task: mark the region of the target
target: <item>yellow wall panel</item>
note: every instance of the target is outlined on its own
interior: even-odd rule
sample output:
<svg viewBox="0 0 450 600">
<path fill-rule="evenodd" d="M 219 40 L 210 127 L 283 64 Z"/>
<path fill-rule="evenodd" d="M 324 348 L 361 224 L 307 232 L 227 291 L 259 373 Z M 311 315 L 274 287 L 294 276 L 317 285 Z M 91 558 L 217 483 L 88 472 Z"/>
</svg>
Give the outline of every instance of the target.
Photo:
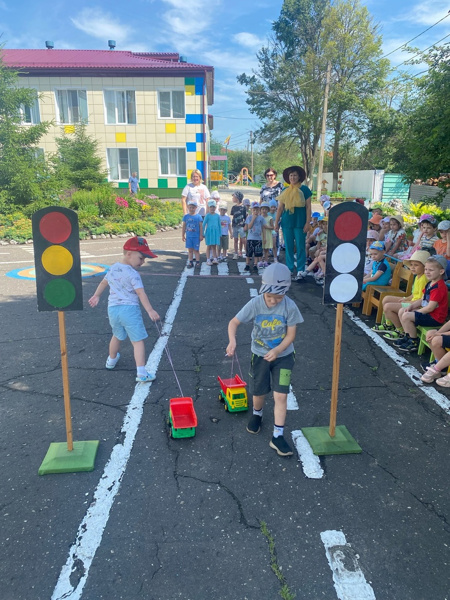
<svg viewBox="0 0 450 600">
<path fill-rule="evenodd" d="M 165 126 L 165 133 L 176 133 L 176 123 L 166 123 Z"/>
<path fill-rule="evenodd" d="M 75 133 L 75 126 L 73 125 L 65 125 L 64 127 L 64 131 L 66 134 L 70 134 Z"/>
<path fill-rule="evenodd" d="M 128 140 L 127 139 L 126 133 L 116 133 L 115 136 L 115 141 L 118 143 L 124 143 Z"/>
<path fill-rule="evenodd" d="M 204 159 L 204 152 L 202 151 L 197 151 L 196 154 L 196 160 L 199 161 L 203 161 Z"/>
</svg>

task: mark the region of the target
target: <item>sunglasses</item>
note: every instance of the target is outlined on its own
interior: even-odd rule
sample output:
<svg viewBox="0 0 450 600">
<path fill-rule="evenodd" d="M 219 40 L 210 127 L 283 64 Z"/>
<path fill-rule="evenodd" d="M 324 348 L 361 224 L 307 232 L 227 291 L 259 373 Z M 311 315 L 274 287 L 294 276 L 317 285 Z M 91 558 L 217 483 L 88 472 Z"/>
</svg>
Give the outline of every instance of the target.
<svg viewBox="0 0 450 600">
<path fill-rule="evenodd" d="M 268 173 L 267 172 L 266 177 L 273 177 L 276 175 L 273 173 Z"/>
</svg>

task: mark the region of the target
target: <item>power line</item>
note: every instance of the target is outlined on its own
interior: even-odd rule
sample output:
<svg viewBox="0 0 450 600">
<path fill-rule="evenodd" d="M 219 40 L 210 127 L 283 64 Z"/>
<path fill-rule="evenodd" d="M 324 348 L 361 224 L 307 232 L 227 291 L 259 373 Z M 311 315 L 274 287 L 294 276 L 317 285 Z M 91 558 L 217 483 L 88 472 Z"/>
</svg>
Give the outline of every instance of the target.
<svg viewBox="0 0 450 600">
<path fill-rule="evenodd" d="M 396 69 L 401 66 L 409 62 L 418 56 L 423 54 L 428 50 L 434 47 L 442 41 L 447 38 L 450 37 L 450 34 L 448 34 L 442 38 L 428 47 L 421 51 L 420 51 L 413 56 L 407 59 L 398 65 L 392 68 Z"/>
<path fill-rule="evenodd" d="M 400 46 L 382 57 L 383 58 L 387 58 L 385 57 L 389 56 L 398 50 L 404 47 L 408 44 L 416 39 L 425 33 L 445 19 L 449 16 L 450 16 L 450 10 L 445 16 L 429 27 L 411 39 L 404 43 Z"/>
</svg>

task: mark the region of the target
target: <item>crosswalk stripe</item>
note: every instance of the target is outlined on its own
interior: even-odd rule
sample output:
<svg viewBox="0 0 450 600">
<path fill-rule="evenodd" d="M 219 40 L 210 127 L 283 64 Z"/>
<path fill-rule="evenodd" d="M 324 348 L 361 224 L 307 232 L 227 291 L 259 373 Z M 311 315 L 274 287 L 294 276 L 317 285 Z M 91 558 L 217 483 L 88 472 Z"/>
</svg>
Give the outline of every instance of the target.
<svg viewBox="0 0 450 600">
<path fill-rule="evenodd" d="M 291 432 L 293 442 L 298 452 L 299 460 L 301 461 L 304 474 L 307 478 L 316 479 L 320 479 L 324 477 L 324 472 L 321 466 L 319 457 L 315 455 L 308 441 L 303 434 L 301 430 L 295 430 Z"/>
</svg>

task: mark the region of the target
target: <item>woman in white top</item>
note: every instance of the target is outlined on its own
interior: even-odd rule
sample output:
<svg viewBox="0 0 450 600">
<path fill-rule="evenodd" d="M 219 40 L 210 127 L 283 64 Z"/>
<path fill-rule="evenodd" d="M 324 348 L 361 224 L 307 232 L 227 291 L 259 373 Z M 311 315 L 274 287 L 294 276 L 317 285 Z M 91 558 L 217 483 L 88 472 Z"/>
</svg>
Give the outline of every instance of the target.
<svg viewBox="0 0 450 600">
<path fill-rule="evenodd" d="M 206 209 L 208 199 L 211 197 L 208 189 L 202 182 L 202 173 L 197 169 L 193 169 L 191 176 L 191 183 L 187 184 L 183 190 L 181 198 L 184 216 L 187 212 L 187 203 L 193 195 L 198 204 L 196 214 L 199 214 L 204 217 L 206 213 L 205 209 Z"/>
</svg>

